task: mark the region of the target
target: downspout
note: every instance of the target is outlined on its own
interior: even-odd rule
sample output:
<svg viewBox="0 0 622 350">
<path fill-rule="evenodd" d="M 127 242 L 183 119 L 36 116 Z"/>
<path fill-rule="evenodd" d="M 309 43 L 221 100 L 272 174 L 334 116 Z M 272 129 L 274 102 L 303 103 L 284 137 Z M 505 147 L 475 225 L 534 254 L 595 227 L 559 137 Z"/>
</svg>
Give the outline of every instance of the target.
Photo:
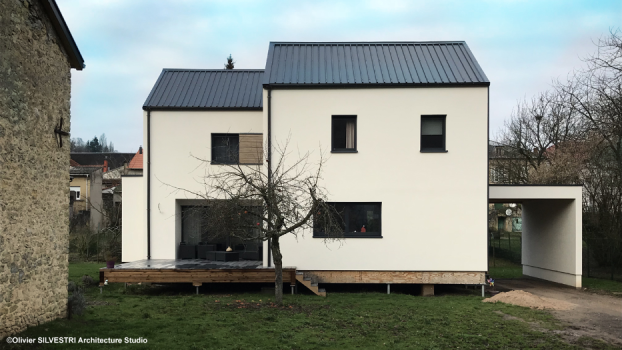
<svg viewBox="0 0 622 350">
<path fill-rule="evenodd" d="M 268 86 L 268 93 L 267 100 L 268 104 L 267 108 L 268 108 L 267 138 L 268 138 L 267 142 L 268 152 L 267 150 L 268 174 L 268 184 L 270 189 L 272 178 L 272 171 L 271 166 L 272 162 L 271 155 L 271 90 Z M 272 257 L 271 250 L 271 241 L 272 240 L 268 239 L 268 257 L 267 261 L 268 263 L 268 267 L 271 267 L 271 261 Z M 271 220 L 270 214 L 268 220 L 270 226 Z"/>
<path fill-rule="evenodd" d="M 151 167 L 150 158 L 151 153 L 150 142 L 150 111 L 148 108 L 147 113 L 147 175 L 147 234 L 147 259 L 151 259 L 150 240 L 150 215 L 151 211 L 150 209 L 151 205 L 150 194 L 150 171 Z"/>
</svg>

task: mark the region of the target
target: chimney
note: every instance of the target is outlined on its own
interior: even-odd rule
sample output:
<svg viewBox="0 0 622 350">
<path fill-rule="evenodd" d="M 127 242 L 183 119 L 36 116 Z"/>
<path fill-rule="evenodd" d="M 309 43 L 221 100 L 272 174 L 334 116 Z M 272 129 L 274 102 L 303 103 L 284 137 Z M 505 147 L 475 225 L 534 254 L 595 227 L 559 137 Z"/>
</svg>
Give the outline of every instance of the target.
<svg viewBox="0 0 622 350">
<path fill-rule="evenodd" d="M 104 161 L 103 171 L 105 174 L 108 170 L 108 160 L 107 159 L 105 160 Z"/>
<path fill-rule="evenodd" d="M 139 149 L 139 154 L 143 154 L 143 149 L 141 145 Z"/>
</svg>

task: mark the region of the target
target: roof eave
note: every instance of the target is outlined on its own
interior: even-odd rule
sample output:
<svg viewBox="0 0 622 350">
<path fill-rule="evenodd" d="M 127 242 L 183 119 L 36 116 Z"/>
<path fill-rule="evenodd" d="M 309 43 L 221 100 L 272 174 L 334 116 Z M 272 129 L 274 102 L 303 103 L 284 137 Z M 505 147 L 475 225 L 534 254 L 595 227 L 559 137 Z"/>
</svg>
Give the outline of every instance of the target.
<svg viewBox="0 0 622 350">
<path fill-rule="evenodd" d="M 55 1 L 56 0 L 42 0 L 41 3 L 53 26 L 56 31 L 63 46 L 68 56 L 69 62 L 71 67 L 77 70 L 81 70 L 85 68 L 84 60 L 70 31 Z"/>
<path fill-rule="evenodd" d="M 262 111 L 264 107 L 203 107 L 162 107 L 144 106 L 141 108 L 145 111 Z"/>
<path fill-rule="evenodd" d="M 324 83 L 320 84 L 263 84 L 264 89 L 320 89 L 343 88 L 416 88 L 439 87 L 439 88 L 446 87 L 486 87 L 490 86 L 490 82 L 485 82 L 437 83 L 416 83 L 412 84 L 400 83 L 369 83 L 365 84 L 361 83 L 345 84 L 328 84 Z"/>
</svg>

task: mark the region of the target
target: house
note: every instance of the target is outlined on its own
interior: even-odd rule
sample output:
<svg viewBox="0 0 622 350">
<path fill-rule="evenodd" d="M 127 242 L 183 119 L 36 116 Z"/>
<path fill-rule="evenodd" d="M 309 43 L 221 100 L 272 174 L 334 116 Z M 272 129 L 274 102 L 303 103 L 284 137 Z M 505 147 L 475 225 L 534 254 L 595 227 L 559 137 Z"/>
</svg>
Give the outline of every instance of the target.
<svg viewBox="0 0 622 350">
<path fill-rule="evenodd" d="M 121 175 L 142 174 L 142 169 L 129 166 L 142 152 L 142 147 L 135 153 L 103 152 L 71 152 L 70 169 L 71 181 L 70 186 L 71 204 L 70 216 L 77 218 L 84 223 L 88 222 L 90 227 L 95 230 L 99 230 L 106 225 L 106 205 L 110 208 L 114 207 L 116 203 L 120 204 L 120 192 L 117 192 L 117 203 L 113 199 L 114 189 L 121 184 Z"/>
<path fill-rule="evenodd" d="M 54 0 L 27 0 L 23 1 L 3 1 L 0 13 L 0 45 L 2 52 L 0 63 L 0 79 L 2 86 L 0 93 L 0 207 L 0 338 L 23 330 L 28 326 L 40 324 L 67 315 L 67 298 L 69 227 L 69 152 L 71 69 L 83 70 L 84 61 L 57 5 Z"/>
<path fill-rule="evenodd" d="M 318 160 L 320 147 L 331 155 L 324 168 L 322 185 L 330 191 L 330 202 L 345 214 L 344 240 L 327 243 L 320 232 L 307 231 L 302 235 L 281 237 L 284 264 L 320 283 L 413 283 L 427 285 L 423 290 L 432 291 L 434 284 L 483 284 L 488 267 L 487 254 L 488 202 L 512 200 L 528 208 L 532 200 L 559 200 L 561 220 L 575 220 L 562 232 L 550 232 L 536 219 L 529 228 L 548 238 L 547 245 L 570 234 L 562 258 L 550 262 L 539 250 L 524 270 L 532 276 L 556 279 L 574 285 L 581 272 L 576 270 L 577 253 L 573 248 L 580 236 L 580 217 L 580 191 L 571 190 L 515 191 L 514 187 L 490 189 L 488 182 L 488 129 L 489 81 L 465 42 L 271 42 L 264 70 L 235 70 L 164 69 L 143 106 L 145 151 L 142 177 L 123 177 L 123 262 L 147 261 L 144 265 L 151 266 L 156 259 L 179 259 L 187 257 L 184 245 L 206 243 L 220 251 L 231 243 L 212 241 L 203 221 L 197 197 L 189 193 L 204 191 L 201 179 L 206 170 L 196 158 L 213 160 L 209 167 L 219 168 L 218 163 L 263 164 L 263 160 L 250 157 L 262 145 L 273 148 L 289 139 L 291 149 L 313 152 L 311 161 Z M 273 266 L 268 245 L 264 243 L 260 254 L 253 254 L 263 267 Z M 531 247 L 537 240 L 524 239 Z"/>
</svg>

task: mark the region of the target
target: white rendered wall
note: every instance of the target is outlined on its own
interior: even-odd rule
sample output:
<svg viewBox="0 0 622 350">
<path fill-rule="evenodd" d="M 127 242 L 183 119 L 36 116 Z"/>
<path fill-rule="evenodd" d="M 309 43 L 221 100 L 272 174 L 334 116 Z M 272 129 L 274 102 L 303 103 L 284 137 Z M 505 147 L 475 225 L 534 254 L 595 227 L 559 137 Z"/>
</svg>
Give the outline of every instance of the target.
<svg viewBox="0 0 622 350">
<path fill-rule="evenodd" d="M 122 232 L 122 262 L 128 262 L 145 259 L 147 256 L 146 245 L 147 241 L 146 224 L 146 206 L 145 195 L 143 183 L 144 178 L 139 176 L 133 177 L 128 177 L 124 176 L 122 179 L 122 215 L 123 219 Z"/>
<path fill-rule="evenodd" d="M 180 203 L 189 199 L 197 199 L 195 195 L 186 191 L 204 193 L 203 177 L 208 167 L 219 167 L 215 165 L 207 165 L 193 157 L 210 160 L 211 156 L 211 133 L 262 133 L 262 111 L 151 111 L 151 150 L 147 149 L 144 155 L 145 193 L 146 195 L 146 177 L 149 173 L 147 161 L 149 152 L 151 152 L 151 259 L 176 259 L 177 248 L 181 239 Z M 147 113 L 144 112 L 144 140 L 147 140 Z M 176 186 L 187 191 L 177 190 Z"/>
<path fill-rule="evenodd" d="M 329 157 L 323 174 L 324 184 L 330 193 L 330 200 L 341 202 L 382 202 L 382 238 L 346 238 L 339 242 L 327 243 L 308 232 L 298 237 L 283 237 L 281 243 L 285 266 L 294 266 L 301 270 L 474 271 L 487 271 L 487 93 L 485 88 L 422 88 L 272 90 L 272 143 L 283 142 L 291 136 L 290 148 L 294 153 L 312 151 L 312 158 L 317 159 L 320 145 Z M 420 115 L 446 114 L 446 153 L 420 153 Z M 331 115 L 357 115 L 357 153 L 331 153 Z M 264 108 L 264 123 L 267 123 L 267 108 Z"/>
<path fill-rule="evenodd" d="M 523 274 L 581 288 L 582 262 L 582 209 L 581 186 L 490 186 L 490 201 L 522 202 L 522 254 Z"/>
</svg>

